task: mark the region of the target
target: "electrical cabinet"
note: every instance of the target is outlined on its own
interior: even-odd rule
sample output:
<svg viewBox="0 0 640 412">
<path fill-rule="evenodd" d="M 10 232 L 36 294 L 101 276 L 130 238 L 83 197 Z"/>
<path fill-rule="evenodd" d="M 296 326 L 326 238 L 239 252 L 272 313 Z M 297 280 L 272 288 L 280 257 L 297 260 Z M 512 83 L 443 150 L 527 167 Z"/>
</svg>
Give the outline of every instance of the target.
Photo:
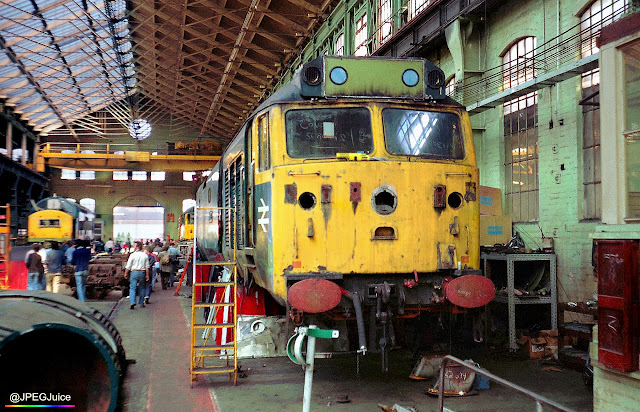
<svg viewBox="0 0 640 412">
<path fill-rule="evenodd" d="M 638 263 L 639 259 L 639 240 L 596 240 L 596 269 L 598 277 L 598 359 L 600 363 L 608 367 L 627 372 L 637 370 L 639 358 L 639 307 L 640 287 Z"/>
</svg>

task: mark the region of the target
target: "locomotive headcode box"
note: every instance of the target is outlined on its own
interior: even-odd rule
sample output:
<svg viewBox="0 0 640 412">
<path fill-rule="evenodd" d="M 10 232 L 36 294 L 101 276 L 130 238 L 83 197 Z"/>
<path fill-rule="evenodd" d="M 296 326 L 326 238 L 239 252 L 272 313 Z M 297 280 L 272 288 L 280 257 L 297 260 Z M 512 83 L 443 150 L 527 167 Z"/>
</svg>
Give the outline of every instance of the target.
<svg viewBox="0 0 640 412">
<path fill-rule="evenodd" d="M 480 245 L 482 246 L 508 243 L 512 237 L 512 220 L 510 216 L 503 215 L 499 216 L 485 215 L 480 215 Z"/>
<path fill-rule="evenodd" d="M 501 189 L 485 186 L 480 185 L 478 190 L 479 200 L 479 207 L 481 215 L 489 215 L 498 216 L 502 215 L 501 198 Z"/>
</svg>

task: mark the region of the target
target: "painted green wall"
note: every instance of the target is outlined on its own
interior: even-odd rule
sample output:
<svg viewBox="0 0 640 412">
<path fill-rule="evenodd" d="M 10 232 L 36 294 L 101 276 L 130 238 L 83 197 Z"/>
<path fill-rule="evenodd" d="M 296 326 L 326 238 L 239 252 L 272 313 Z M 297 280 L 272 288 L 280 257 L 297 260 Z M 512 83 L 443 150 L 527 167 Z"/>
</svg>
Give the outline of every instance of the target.
<svg viewBox="0 0 640 412">
<path fill-rule="evenodd" d="M 558 292 L 560 301 L 573 301 L 592 300 L 596 289 L 596 280 L 591 263 L 592 242 L 589 236 L 599 222 L 582 221 L 582 112 L 578 102 L 580 98 L 580 75 L 538 91 L 539 209 L 539 222 L 531 224 L 514 224 L 514 231 L 518 231 L 528 247 L 533 249 L 541 247 L 542 232 L 546 237 L 553 237 L 558 266 Z M 501 64 L 500 56 L 513 41 L 524 36 L 536 35 L 538 47 L 579 22 L 578 14 L 586 2 L 560 1 L 559 23 L 556 2 L 544 1 L 507 2 L 498 12 L 488 16 L 486 32 L 477 34 L 478 38 L 485 37 L 486 47 L 484 60 L 485 70 Z M 472 117 L 473 125 L 486 130 L 476 133 L 481 184 L 498 187 L 504 190 L 504 154 L 502 106 Z"/>
</svg>

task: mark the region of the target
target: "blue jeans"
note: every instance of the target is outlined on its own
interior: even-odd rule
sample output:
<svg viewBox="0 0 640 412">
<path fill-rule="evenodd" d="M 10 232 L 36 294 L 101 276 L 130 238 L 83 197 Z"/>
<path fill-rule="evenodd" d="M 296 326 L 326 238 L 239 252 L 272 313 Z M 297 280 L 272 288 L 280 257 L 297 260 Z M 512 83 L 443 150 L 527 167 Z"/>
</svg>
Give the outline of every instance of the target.
<svg viewBox="0 0 640 412">
<path fill-rule="evenodd" d="M 77 292 L 78 300 L 84 302 L 86 301 L 86 283 L 88 274 L 88 270 L 81 271 L 75 271 L 76 288 Z"/>
<path fill-rule="evenodd" d="M 139 297 L 139 303 L 141 306 L 144 302 L 145 276 L 145 271 L 131 271 L 130 276 L 130 293 L 129 298 L 132 305 L 136 303 L 136 293 Z"/>
<path fill-rule="evenodd" d="M 28 281 L 27 290 L 43 290 L 45 289 L 42 284 L 42 278 L 44 278 L 44 275 L 40 276 L 41 275 L 37 272 L 33 272 L 35 273 L 28 273 Z"/>
</svg>

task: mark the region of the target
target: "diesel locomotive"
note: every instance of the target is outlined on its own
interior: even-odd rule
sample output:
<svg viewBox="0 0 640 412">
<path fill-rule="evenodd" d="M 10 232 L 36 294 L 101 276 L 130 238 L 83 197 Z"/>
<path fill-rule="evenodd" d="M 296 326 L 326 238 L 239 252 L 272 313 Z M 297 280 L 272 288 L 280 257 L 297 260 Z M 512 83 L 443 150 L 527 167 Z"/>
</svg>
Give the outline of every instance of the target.
<svg viewBox="0 0 640 412">
<path fill-rule="evenodd" d="M 485 305 L 493 298 L 494 286 L 479 272 L 479 233 L 478 174 L 470 121 L 464 107 L 444 95 L 445 73 L 427 60 L 324 56 L 305 64 L 292 80 L 263 102 L 244 124 L 204 182 L 198 187 L 195 234 L 200 256 L 211 259 L 216 255 L 236 256 L 241 277 L 266 289 L 279 303 L 304 313 L 341 313 L 357 319 L 360 351 L 366 350 L 363 311 L 375 311 L 377 320 L 388 326 L 389 317 L 414 313 L 448 302 L 470 308 Z"/>
<path fill-rule="evenodd" d="M 34 204 L 34 211 L 28 216 L 28 242 L 35 242 L 54 241 L 63 242 L 74 239 L 93 239 L 94 220 L 95 214 L 87 208 L 60 196 L 46 197 Z"/>
</svg>

